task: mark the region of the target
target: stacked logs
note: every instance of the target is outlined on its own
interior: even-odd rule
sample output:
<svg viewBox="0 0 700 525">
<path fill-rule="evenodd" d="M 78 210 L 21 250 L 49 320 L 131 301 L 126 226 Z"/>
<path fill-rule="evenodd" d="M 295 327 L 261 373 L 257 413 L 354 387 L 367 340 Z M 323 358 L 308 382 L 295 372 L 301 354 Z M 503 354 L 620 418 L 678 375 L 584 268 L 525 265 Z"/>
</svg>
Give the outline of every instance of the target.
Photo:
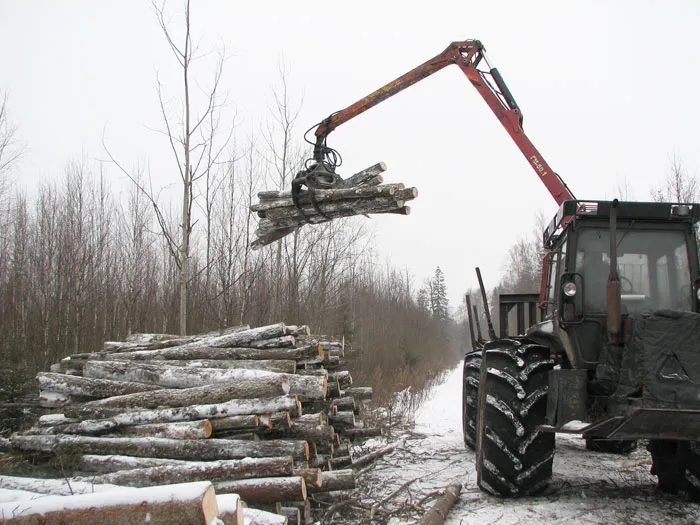
<svg viewBox="0 0 700 525">
<path fill-rule="evenodd" d="M 348 443 L 353 437 L 377 435 L 377 430 L 366 428 L 357 418 L 362 400 L 371 398 L 371 388 L 352 387 L 352 378 L 344 366 L 344 339 L 311 335 L 307 326 L 286 326 L 281 323 L 252 329 L 246 326 L 190 337 L 155 334 L 133 335 L 124 342 L 107 342 L 100 352 L 74 354 L 37 376 L 41 405 L 59 410 L 40 417 L 34 428 L 10 438 L 11 449 L 24 452 L 65 453 L 76 459 L 75 479 L 97 484 L 140 487 L 207 480 L 213 483 L 217 494 L 235 493 L 252 506 L 296 516 L 302 521 L 310 518 L 309 493 L 351 489 L 355 485 Z"/>
<path fill-rule="evenodd" d="M 257 212 L 259 219 L 258 228 L 256 232 L 257 238 L 250 245 L 255 249 L 271 243 L 293 232 L 305 224 L 317 224 L 340 218 L 374 213 L 406 215 L 410 215 L 410 207 L 404 204 L 418 196 L 417 188 L 405 188 L 403 184 L 382 184 L 383 180 L 381 173 L 386 170 L 386 165 L 381 162 L 353 175 L 332 189 L 311 189 L 301 191 L 298 198 L 299 208 L 295 204 L 289 191 L 264 191 L 258 193 L 259 203 L 251 205 L 251 211 Z"/>
</svg>

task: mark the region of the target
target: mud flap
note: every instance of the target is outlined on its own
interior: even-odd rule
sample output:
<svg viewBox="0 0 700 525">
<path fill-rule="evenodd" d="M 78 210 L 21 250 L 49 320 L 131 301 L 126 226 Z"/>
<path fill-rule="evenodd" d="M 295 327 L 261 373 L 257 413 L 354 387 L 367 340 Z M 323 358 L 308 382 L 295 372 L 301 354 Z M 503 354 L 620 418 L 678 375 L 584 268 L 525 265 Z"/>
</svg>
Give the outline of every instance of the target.
<svg viewBox="0 0 700 525">
<path fill-rule="evenodd" d="M 548 381 L 549 387 L 547 401 L 547 424 L 553 427 L 557 427 L 571 421 L 587 421 L 587 380 L 588 370 L 582 370 L 556 369 L 549 372 Z"/>
</svg>

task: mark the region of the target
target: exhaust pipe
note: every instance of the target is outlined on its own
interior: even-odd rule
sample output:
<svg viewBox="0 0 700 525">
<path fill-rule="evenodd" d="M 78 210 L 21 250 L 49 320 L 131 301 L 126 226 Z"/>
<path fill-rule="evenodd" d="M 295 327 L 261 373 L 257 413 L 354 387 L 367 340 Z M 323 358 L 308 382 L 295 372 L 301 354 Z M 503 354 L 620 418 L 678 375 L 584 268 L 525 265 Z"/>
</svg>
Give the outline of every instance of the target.
<svg viewBox="0 0 700 525">
<path fill-rule="evenodd" d="M 610 248 L 609 252 L 610 262 L 610 269 L 606 287 L 607 311 L 607 323 L 608 343 L 611 345 L 618 345 L 622 343 L 620 335 L 621 323 L 621 284 L 618 272 L 617 255 L 617 240 L 616 229 L 619 201 L 614 198 L 610 212 Z"/>
</svg>

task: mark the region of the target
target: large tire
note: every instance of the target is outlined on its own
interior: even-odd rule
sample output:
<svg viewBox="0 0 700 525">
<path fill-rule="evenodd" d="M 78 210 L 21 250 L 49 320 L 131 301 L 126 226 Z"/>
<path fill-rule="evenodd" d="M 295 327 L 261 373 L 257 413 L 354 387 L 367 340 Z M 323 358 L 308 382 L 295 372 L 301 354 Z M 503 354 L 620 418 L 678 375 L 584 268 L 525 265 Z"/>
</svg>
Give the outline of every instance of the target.
<svg viewBox="0 0 700 525">
<path fill-rule="evenodd" d="M 586 438 L 586 448 L 592 451 L 605 453 L 626 455 L 637 449 L 637 440 L 609 440 L 593 438 Z"/>
<path fill-rule="evenodd" d="M 657 476 L 658 480 L 657 488 L 660 491 L 678 495 L 685 499 L 695 502 L 700 502 L 700 441 L 651 440 L 647 448 L 651 454 L 652 458 L 651 474 Z"/>
<path fill-rule="evenodd" d="M 481 360 L 481 350 L 468 353 L 464 358 L 463 376 L 462 417 L 464 441 L 466 446 L 472 450 L 475 450 L 476 444 L 476 428 L 478 397 L 479 380 Z"/>
<path fill-rule="evenodd" d="M 504 497 L 518 497 L 538 493 L 546 487 L 551 479 L 555 442 L 555 434 L 541 431 L 537 427 L 545 423 L 548 385 L 548 373 L 555 364 L 548 349 L 525 338 L 493 340 L 485 345 L 486 357 L 485 361 L 486 369 L 480 388 L 480 406 L 485 408 L 479 412 L 478 430 L 480 445 L 477 455 L 477 475 L 479 488 L 492 494 Z"/>
</svg>

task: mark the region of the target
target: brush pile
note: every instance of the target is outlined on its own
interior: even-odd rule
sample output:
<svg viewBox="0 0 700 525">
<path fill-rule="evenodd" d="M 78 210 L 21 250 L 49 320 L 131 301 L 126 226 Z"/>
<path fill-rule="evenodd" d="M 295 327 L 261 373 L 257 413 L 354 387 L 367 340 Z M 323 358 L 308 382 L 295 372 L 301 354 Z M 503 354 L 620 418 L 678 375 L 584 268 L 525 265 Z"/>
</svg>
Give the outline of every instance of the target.
<svg viewBox="0 0 700 525">
<path fill-rule="evenodd" d="M 42 406 L 54 409 L 54 413 L 41 416 L 33 429 L 12 436 L 7 444 L 12 452 L 63 455 L 73 459 L 72 481 L 89 484 L 139 488 L 204 481 L 212 482 L 217 495 L 235 494 L 252 506 L 293 516 L 292 524 L 310 520 L 309 493 L 351 489 L 355 486 L 349 447 L 351 438 L 378 435 L 377 429 L 366 428 L 357 418 L 362 400 L 372 398 L 372 388 L 352 387 L 352 378 L 343 365 L 344 339 L 310 334 L 307 326 L 286 326 L 281 323 L 257 328 L 237 327 L 218 332 L 186 337 L 160 334 L 131 335 L 125 342 L 106 342 L 102 351 L 71 355 L 37 376 Z M 0 489 L 34 491 L 0 477 Z"/>
<path fill-rule="evenodd" d="M 257 237 L 251 244 L 254 249 L 267 245 L 293 232 L 305 224 L 317 224 L 330 221 L 334 219 L 358 215 L 377 214 L 387 214 L 410 215 L 410 207 L 404 204 L 418 196 L 417 188 L 407 188 L 402 184 L 382 184 L 383 180 L 381 173 L 386 170 L 386 165 L 382 161 L 345 179 L 338 188 L 308 190 L 300 191 L 298 208 L 295 204 L 290 191 L 265 191 L 258 193 L 259 203 L 251 205 L 251 211 L 257 212 L 259 219 Z"/>
</svg>

